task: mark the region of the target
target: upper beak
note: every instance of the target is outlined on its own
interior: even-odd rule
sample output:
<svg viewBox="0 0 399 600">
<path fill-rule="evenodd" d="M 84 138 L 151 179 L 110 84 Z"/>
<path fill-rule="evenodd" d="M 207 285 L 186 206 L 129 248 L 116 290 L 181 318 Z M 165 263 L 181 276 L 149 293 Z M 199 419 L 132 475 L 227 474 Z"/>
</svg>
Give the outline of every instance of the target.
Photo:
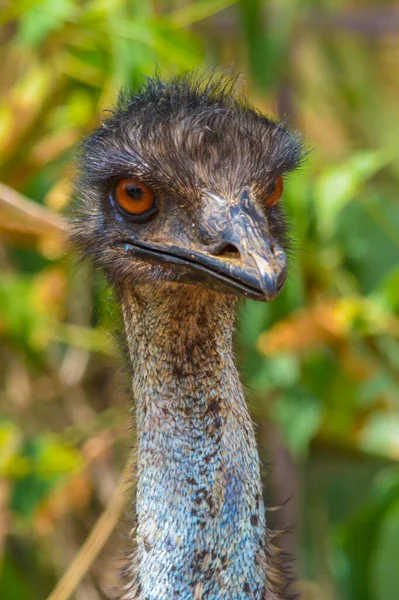
<svg viewBox="0 0 399 600">
<path fill-rule="evenodd" d="M 172 267 L 176 274 L 176 280 L 185 283 L 197 283 L 206 287 L 220 291 L 263 301 L 271 301 L 279 294 L 286 280 L 287 268 L 286 254 L 278 244 L 271 242 L 266 216 L 249 199 L 248 194 L 242 194 L 238 201 L 229 205 L 214 196 L 205 205 L 201 220 L 200 236 L 207 240 L 207 244 L 192 246 L 146 242 L 136 241 L 125 244 L 125 249 L 147 260 L 165 263 Z"/>
</svg>

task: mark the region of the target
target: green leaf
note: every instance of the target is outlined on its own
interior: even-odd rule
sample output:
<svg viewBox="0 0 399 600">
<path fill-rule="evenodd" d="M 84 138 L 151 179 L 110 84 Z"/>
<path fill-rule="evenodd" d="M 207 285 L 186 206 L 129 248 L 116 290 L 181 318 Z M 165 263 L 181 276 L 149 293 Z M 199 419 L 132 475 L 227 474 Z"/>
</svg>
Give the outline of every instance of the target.
<svg viewBox="0 0 399 600">
<path fill-rule="evenodd" d="M 2 421 L 0 424 L 0 477 L 6 474 L 9 468 L 10 464 L 18 453 L 20 447 L 22 435 L 16 424 L 9 421 Z"/>
<path fill-rule="evenodd" d="M 378 546 L 384 553 L 385 541 L 388 545 L 392 544 L 392 540 L 385 536 L 382 527 L 386 517 L 393 508 L 398 505 L 399 489 L 399 473 L 397 467 L 390 467 L 381 472 L 375 479 L 363 507 L 341 528 L 341 546 L 347 558 L 349 571 L 348 576 L 348 582 L 351 593 L 350 597 L 359 600 L 382 600 L 379 595 L 375 596 L 370 588 L 381 583 L 381 574 L 383 569 L 380 564 L 376 572 L 373 566 Z M 396 593 L 388 598 L 391 600 L 396 597 Z M 392 571 L 388 577 L 393 577 Z M 397 565 L 397 553 L 395 556 Z"/>
<path fill-rule="evenodd" d="M 33 285 L 33 279 L 29 277 L 4 274 L 0 276 L 0 329 L 5 337 L 16 345 L 35 353 L 40 350 L 42 345 L 40 341 L 50 322 L 44 312 L 37 309 L 35 305 L 35 293 Z"/>
<path fill-rule="evenodd" d="M 22 454 L 26 459 L 30 468 L 29 472 L 23 477 L 15 482 L 12 497 L 11 506 L 15 513 L 26 519 L 31 519 L 40 504 L 59 483 L 61 479 L 78 471 L 82 468 L 83 460 L 78 451 L 73 447 L 58 441 L 53 437 L 43 436 L 25 443 Z"/>
<path fill-rule="evenodd" d="M 368 151 L 360 152 L 351 157 L 347 162 L 339 166 L 325 170 L 318 178 L 315 189 L 315 205 L 318 231 L 322 238 L 327 239 L 333 236 L 336 230 L 337 217 L 346 205 L 353 200 L 358 193 L 361 185 L 392 160 L 391 156 L 384 151 Z"/>
<path fill-rule="evenodd" d="M 398 566 L 399 554 L 399 501 L 388 512 L 382 522 L 375 545 L 372 564 L 371 585 L 375 598 L 379 600 L 391 600 L 398 596 L 399 584 L 399 570 Z"/>
<path fill-rule="evenodd" d="M 21 575 L 20 571 L 11 559 L 11 558 L 6 555 L 0 567 L 0 597 L 6 600 L 18 599 L 31 600 L 38 597 L 29 584 Z"/>
<path fill-rule="evenodd" d="M 66 20 L 72 17 L 76 9 L 73 0 L 41 0 L 33 4 L 29 9 L 25 11 L 21 18 L 19 36 L 22 43 L 29 45 L 38 46 L 51 33 L 58 30 L 63 27 Z"/>
<path fill-rule="evenodd" d="M 256 84 L 265 89 L 269 89 L 281 82 L 285 76 L 286 59 L 290 42 L 290 38 L 295 20 L 297 8 L 296 3 L 290 3 L 286 6 L 275 3 L 272 10 L 261 0 L 246 0 L 238 4 L 241 16 L 240 24 L 247 43 L 246 48 L 252 76 Z M 271 12 L 274 13 L 271 19 Z"/>
<path fill-rule="evenodd" d="M 67 475 L 75 472 L 81 469 L 83 465 L 83 459 L 76 449 L 51 437 L 42 437 L 40 443 L 40 454 L 37 461 L 36 472 L 41 476 L 45 478 L 51 478 L 55 476 Z"/>
<path fill-rule="evenodd" d="M 398 437 L 399 425 L 399 415 L 395 412 L 384 412 L 371 414 L 369 419 L 359 435 L 359 446 L 364 449 L 370 452 L 393 458 L 397 458 L 399 451 Z"/>
<path fill-rule="evenodd" d="M 384 308 L 394 311 L 399 311 L 399 268 L 397 265 L 389 272 L 375 291 L 369 297 Z"/>
<path fill-rule="evenodd" d="M 350 202 L 341 212 L 336 224 L 336 241 L 340 245 L 345 261 L 346 272 L 355 280 L 359 290 L 365 294 L 369 294 L 379 287 L 384 280 L 398 266 L 399 237 L 397 233 L 399 224 L 399 217 L 395 199 L 375 194 L 373 190 L 365 189 L 360 202 Z"/>
<path fill-rule="evenodd" d="M 307 453 L 309 444 L 321 424 L 322 407 L 319 401 L 304 390 L 298 389 L 287 391 L 282 400 L 278 402 L 274 405 L 273 414 L 274 418 L 283 430 L 287 444 L 294 455 L 303 458 Z"/>
</svg>

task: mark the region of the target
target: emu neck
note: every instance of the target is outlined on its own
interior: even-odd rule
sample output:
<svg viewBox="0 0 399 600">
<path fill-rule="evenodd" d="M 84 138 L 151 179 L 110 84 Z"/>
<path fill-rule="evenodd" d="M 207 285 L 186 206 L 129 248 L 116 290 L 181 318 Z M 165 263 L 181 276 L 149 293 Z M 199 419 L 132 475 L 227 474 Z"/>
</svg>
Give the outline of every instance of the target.
<svg viewBox="0 0 399 600">
<path fill-rule="evenodd" d="M 233 358 L 232 339 L 235 317 L 235 301 L 215 294 L 172 288 L 150 299 L 130 294 L 123 302 L 125 323 L 133 370 L 133 392 L 136 405 L 138 446 L 137 479 L 137 554 L 133 569 L 135 573 L 127 598 L 140 598 L 148 600 L 198 600 L 247 599 L 260 600 L 265 597 L 265 520 L 259 464 L 252 424 L 247 410 L 239 377 Z"/>
</svg>

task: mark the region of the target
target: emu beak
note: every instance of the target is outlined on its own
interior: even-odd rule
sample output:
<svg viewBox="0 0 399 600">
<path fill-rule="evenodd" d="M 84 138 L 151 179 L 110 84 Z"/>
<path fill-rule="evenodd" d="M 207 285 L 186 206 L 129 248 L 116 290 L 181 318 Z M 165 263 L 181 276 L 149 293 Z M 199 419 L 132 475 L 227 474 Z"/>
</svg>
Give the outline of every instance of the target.
<svg viewBox="0 0 399 600">
<path fill-rule="evenodd" d="M 218 240 L 208 249 L 212 257 L 206 262 L 213 272 L 213 276 L 219 283 L 224 285 L 224 277 L 229 279 L 230 292 L 258 300 L 271 301 L 280 293 L 286 280 L 287 270 L 287 261 L 285 252 L 279 245 L 271 240 L 267 218 L 245 190 L 235 202 L 227 203 L 213 194 L 210 202 L 206 203 L 201 222 L 202 234 L 208 239 Z"/>
<path fill-rule="evenodd" d="M 200 285 L 220 292 L 262 301 L 272 301 L 282 289 L 286 280 L 287 266 L 286 254 L 278 244 L 271 242 L 267 219 L 264 213 L 249 198 L 248 194 L 243 193 L 236 203 L 227 203 L 214 195 L 209 197 L 200 220 L 201 224 L 199 234 L 204 243 L 190 242 L 183 238 L 180 244 L 145 242 L 143 240 L 124 242 L 124 250 L 147 261 L 165 265 L 170 268 L 172 281 Z"/>
</svg>

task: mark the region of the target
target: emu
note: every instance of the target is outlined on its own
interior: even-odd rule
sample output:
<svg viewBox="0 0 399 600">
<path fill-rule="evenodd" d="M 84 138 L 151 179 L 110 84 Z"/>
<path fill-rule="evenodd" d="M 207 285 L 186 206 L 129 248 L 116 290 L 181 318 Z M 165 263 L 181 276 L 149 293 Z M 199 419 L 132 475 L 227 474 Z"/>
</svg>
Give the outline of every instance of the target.
<svg viewBox="0 0 399 600">
<path fill-rule="evenodd" d="M 148 79 L 135 95 L 123 93 L 110 117 L 83 142 L 76 188 L 78 200 L 72 221 L 72 236 L 82 254 L 105 272 L 121 304 L 130 361 L 137 430 L 137 491 L 133 550 L 123 575 L 120 600 L 279 600 L 289 598 L 292 567 L 278 555 L 266 527 L 259 459 L 252 425 L 234 358 L 233 339 L 238 301 L 243 298 L 269 302 L 276 297 L 286 283 L 288 239 L 286 221 L 279 200 L 283 191 L 283 177 L 299 165 L 303 153 L 300 138 L 285 126 L 259 113 L 237 93 L 234 81 L 219 74 L 203 77 L 188 74 L 163 81 L 158 78 Z"/>
</svg>

